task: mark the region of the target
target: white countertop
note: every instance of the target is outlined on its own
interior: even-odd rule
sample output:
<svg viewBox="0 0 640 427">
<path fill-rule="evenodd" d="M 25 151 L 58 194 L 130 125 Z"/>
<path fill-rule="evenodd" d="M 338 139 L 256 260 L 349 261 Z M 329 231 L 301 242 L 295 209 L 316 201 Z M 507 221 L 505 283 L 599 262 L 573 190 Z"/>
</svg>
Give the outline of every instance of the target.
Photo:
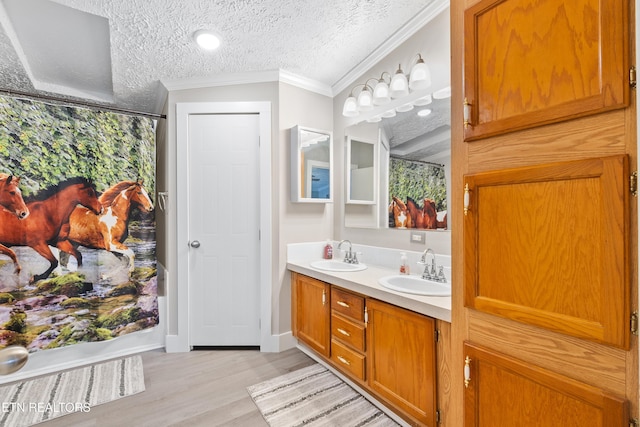
<svg viewBox="0 0 640 427">
<path fill-rule="evenodd" d="M 393 291 L 384 287 L 378 283 L 378 279 L 386 276 L 398 274 L 396 270 L 367 264 L 367 268 L 361 271 L 339 272 L 319 270 L 310 266 L 311 261 L 299 260 L 289 260 L 287 264 L 288 269 L 340 287 L 361 294 L 434 318 L 451 323 L 451 297 L 433 296 L 423 296 Z"/>
</svg>

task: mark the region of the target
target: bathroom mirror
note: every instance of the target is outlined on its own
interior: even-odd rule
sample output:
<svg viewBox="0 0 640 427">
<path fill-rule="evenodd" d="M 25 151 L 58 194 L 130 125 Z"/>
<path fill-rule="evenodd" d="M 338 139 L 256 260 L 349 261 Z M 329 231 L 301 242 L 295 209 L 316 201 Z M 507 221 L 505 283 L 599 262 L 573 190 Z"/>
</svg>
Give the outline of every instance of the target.
<svg viewBox="0 0 640 427">
<path fill-rule="evenodd" d="M 378 132 L 376 128 L 371 136 L 352 134 L 346 136 L 346 162 L 347 168 L 346 175 L 346 204 L 365 204 L 372 205 L 376 203 L 377 195 L 378 145 Z"/>
<path fill-rule="evenodd" d="M 360 134 L 374 126 L 379 134 L 378 143 L 378 202 L 375 208 L 368 209 L 345 206 L 345 227 L 369 227 L 399 229 L 448 230 L 447 213 L 449 197 L 451 139 L 450 126 L 450 98 L 433 98 L 428 105 L 414 106 L 412 110 L 399 113 L 395 117 L 383 118 L 377 123 L 362 122 L 346 128 L 346 134 Z"/>
<path fill-rule="evenodd" d="M 333 160 L 332 136 L 331 132 L 297 126 L 291 128 L 291 201 L 298 203 L 326 203 L 332 201 L 333 177 Z"/>
</svg>

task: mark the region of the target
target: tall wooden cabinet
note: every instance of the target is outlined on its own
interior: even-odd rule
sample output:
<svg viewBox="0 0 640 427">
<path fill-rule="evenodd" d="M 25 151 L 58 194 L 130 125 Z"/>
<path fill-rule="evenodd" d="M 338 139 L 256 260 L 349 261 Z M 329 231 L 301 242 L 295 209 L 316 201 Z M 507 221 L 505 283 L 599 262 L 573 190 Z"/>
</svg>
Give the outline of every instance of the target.
<svg viewBox="0 0 640 427">
<path fill-rule="evenodd" d="M 635 73 L 633 3 L 614 0 L 589 0 L 570 2 L 543 0 L 468 0 L 451 2 L 452 78 L 452 252 L 453 271 L 452 320 L 452 425 L 479 426 L 517 425 L 562 426 L 586 425 L 621 426 L 638 417 L 638 337 L 632 330 L 638 298 L 637 200 L 632 193 L 631 172 L 637 170 L 636 92 L 631 86 Z"/>
</svg>

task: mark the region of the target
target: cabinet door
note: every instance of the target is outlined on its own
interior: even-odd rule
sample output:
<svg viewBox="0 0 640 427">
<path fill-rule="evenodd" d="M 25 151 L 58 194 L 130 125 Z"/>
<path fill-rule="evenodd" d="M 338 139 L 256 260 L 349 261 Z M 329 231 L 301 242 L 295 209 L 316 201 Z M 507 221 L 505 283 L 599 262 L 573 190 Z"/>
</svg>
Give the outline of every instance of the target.
<svg viewBox="0 0 640 427">
<path fill-rule="evenodd" d="M 330 353 L 330 285 L 321 281 L 292 272 L 292 329 L 295 336 L 321 355 L 329 357 Z"/>
<path fill-rule="evenodd" d="M 470 105 L 469 125 L 465 126 L 463 138 L 467 141 L 627 106 L 629 102 L 629 2 L 617 0 L 584 0 L 577 2 L 526 0 L 483 0 L 465 11 L 464 20 L 464 95 Z"/>
<path fill-rule="evenodd" d="M 618 427 L 629 424 L 629 411 L 627 402 L 600 389 L 543 369 L 499 354 L 490 350 L 465 343 L 464 352 L 466 356 L 465 407 L 465 427 L 535 426 L 540 427 L 579 427 L 583 426 Z"/>
<path fill-rule="evenodd" d="M 627 157 L 616 156 L 481 173 L 464 176 L 470 190 L 468 211 L 464 217 L 465 306 L 569 335 L 623 348 L 629 347 L 630 296 L 628 227 L 629 191 Z"/>
<path fill-rule="evenodd" d="M 436 365 L 434 332 L 435 328 L 434 319 L 375 300 L 367 300 L 368 323 L 367 328 L 367 367 L 370 387 L 377 395 L 387 400 L 397 408 L 417 420 L 423 425 L 436 426 Z"/>
</svg>

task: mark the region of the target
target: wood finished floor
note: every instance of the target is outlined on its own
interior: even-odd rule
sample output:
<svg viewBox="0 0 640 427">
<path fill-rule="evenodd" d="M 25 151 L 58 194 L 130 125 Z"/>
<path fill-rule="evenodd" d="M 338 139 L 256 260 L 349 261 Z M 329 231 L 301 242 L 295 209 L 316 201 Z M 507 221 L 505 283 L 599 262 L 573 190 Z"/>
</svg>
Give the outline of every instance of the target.
<svg viewBox="0 0 640 427">
<path fill-rule="evenodd" d="M 297 349 L 293 349 L 280 353 L 261 353 L 256 350 L 200 350 L 187 353 L 174 353 L 168 354 L 161 350 L 142 353 L 146 391 L 136 395 L 94 407 L 90 412 L 71 414 L 40 424 L 44 427 L 81 427 L 104 426 L 110 427 L 219 426 L 260 427 L 268 426 L 247 392 L 246 387 L 313 364 L 313 360 Z"/>
</svg>

